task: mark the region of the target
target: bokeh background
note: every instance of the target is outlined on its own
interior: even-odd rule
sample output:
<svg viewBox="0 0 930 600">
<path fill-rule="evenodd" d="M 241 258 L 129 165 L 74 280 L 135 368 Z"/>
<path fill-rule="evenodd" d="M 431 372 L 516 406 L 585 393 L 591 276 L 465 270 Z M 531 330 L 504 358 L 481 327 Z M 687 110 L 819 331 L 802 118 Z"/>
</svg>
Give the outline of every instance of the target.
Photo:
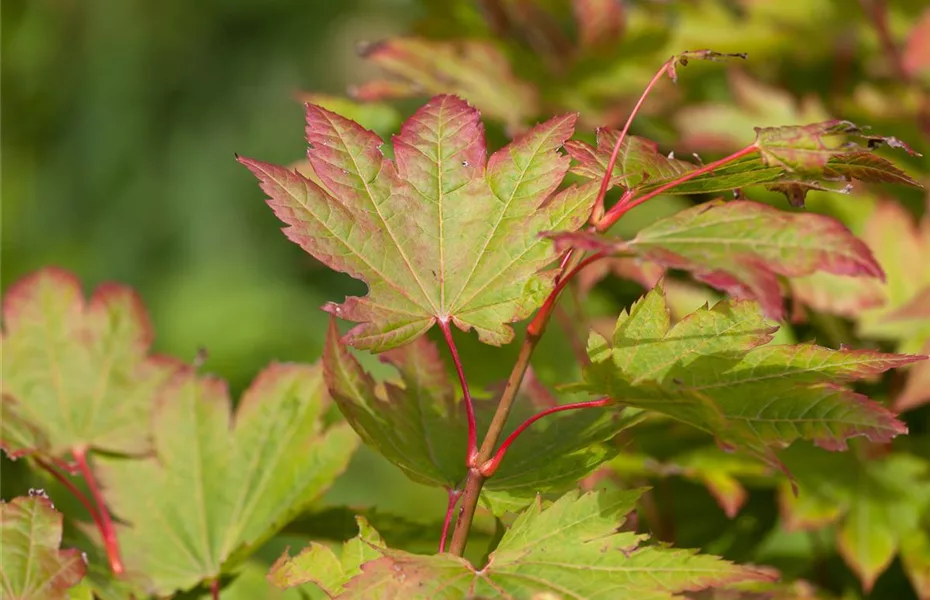
<svg viewBox="0 0 930 600">
<path fill-rule="evenodd" d="M 58 265 L 76 273 L 89 289 L 104 281 L 121 281 L 137 289 L 148 307 L 156 332 L 156 350 L 190 360 L 206 349 L 204 369 L 228 379 L 235 394 L 270 360 L 314 362 L 321 353 L 327 317 L 318 306 L 365 290 L 363 284 L 325 269 L 284 237 L 252 175 L 234 160 L 237 153 L 284 165 L 299 160 L 304 152 L 301 92 L 339 95 L 381 73 L 358 54 L 358 45 L 416 30 L 440 37 L 460 35 L 493 36 L 473 1 L 457 0 L 16 0 L 4 2 L 2 14 L 2 139 L 2 231 L 1 289 L 41 266 Z M 670 148 L 696 149 L 714 133 L 726 143 L 752 135 L 752 126 L 810 122 L 834 116 L 872 123 L 881 133 L 905 138 L 920 150 L 930 147 L 917 122 L 920 87 L 899 85 L 882 43 L 855 0 L 631 0 L 626 35 L 613 47 L 594 53 L 567 73 L 540 58 L 532 40 L 516 39 L 510 57 L 525 79 L 546 84 L 537 116 L 578 109 L 587 128 L 623 117 L 657 67 L 672 52 L 703 47 L 751 53 L 744 71 L 767 87 L 739 87 L 729 66 L 693 65 L 677 88 L 669 86 L 652 98 L 636 130 Z M 745 558 L 778 519 L 771 489 L 752 496 L 742 518 L 729 521 L 698 483 L 659 483 L 669 507 L 679 515 L 677 537 L 682 545 L 703 545 L 706 551 Z M 432 526 L 441 517 L 446 495 L 407 482 L 394 467 L 363 448 L 324 500 L 326 506 L 372 507 Z M 827 556 L 817 568 L 841 573 L 835 580 L 853 590 L 855 582 L 835 554 L 818 552 L 819 538 L 791 536 L 772 540 L 769 554 L 801 574 L 810 574 L 809 556 Z M 479 385 L 505 377 L 515 348 L 481 349 L 473 340 L 462 343 L 466 362 Z M 814 339 L 832 346 L 852 334 L 849 321 L 815 315 L 813 324 L 784 329 L 785 339 Z M 635 285 L 618 281 L 591 300 L 593 313 L 614 316 L 642 291 Z M 889 30 L 898 42 L 905 39 L 926 0 L 889 1 Z M 869 213 L 849 208 L 849 197 L 814 193 L 809 209 L 840 216 L 856 230 Z M 691 204 L 691 199 L 661 198 L 633 212 L 622 224 L 630 229 Z M 557 338 L 541 348 L 534 366 L 545 375 L 573 364 L 568 343 Z M 873 597 L 913 597 L 899 568 L 884 579 Z M 546 6 L 568 32 L 572 15 L 566 1 L 513 2 L 508 4 Z M 895 188 L 890 193 L 916 217 L 923 211 L 924 194 Z M 893 156 L 914 175 L 930 172 L 924 159 Z M 385 113 L 386 132 L 417 103 L 400 102 L 397 113 Z M 273 558 L 289 540 L 280 535 L 262 556 Z M 491 139 L 503 143 L 506 128 L 491 124 Z M 930 421 L 925 409 L 914 432 L 927 431 Z M 6 478 L 5 485 L 29 486 L 31 480 Z M 713 296 L 703 292 L 692 299 L 697 306 Z M 785 203 L 763 193 L 752 198 Z M 873 206 L 874 196 L 855 206 Z M 24 492 L 7 488 L 4 497 Z"/>
</svg>

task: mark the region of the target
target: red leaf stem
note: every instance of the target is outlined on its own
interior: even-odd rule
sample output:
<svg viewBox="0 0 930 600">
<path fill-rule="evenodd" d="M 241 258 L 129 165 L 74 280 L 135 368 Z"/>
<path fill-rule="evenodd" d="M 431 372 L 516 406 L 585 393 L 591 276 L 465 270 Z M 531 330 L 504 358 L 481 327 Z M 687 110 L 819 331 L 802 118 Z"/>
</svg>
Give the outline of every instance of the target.
<svg viewBox="0 0 930 600">
<path fill-rule="evenodd" d="M 96 481 L 87 461 L 86 448 L 81 446 L 72 449 L 72 453 L 81 473 L 86 481 L 98 510 L 99 520 L 98 525 L 100 529 L 111 568 L 114 574 L 119 575 L 125 571 L 120 555 L 119 544 L 113 524 L 104 500 Z"/>
<path fill-rule="evenodd" d="M 441 553 L 445 552 L 446 541 L 449 529 L 455 509 L 462 494 L 462 490 L 454 489 L 447 489 L 448 497 L 448 503 L 441 534 L 441 538 L 438 552 Z"/>
<path fill-rule="evenodd" d="M 439 320 L 438 323 L 450 351 L 463 393 L 468 423 L 468 434 L 466 466 L 470 468 L 474 467 L 476 463 L 478 453 L 476 423 L 473 403 L 457 348 L 454 342 L 451 329 L 447 320 Z"/>
</svg>

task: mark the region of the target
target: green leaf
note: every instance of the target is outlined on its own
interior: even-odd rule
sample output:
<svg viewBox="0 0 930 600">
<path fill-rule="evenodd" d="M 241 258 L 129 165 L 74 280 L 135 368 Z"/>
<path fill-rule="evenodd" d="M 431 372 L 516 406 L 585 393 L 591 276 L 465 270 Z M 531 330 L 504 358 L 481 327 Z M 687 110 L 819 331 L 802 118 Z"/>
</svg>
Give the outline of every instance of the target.
<svg viewBox="0 0 930 600">
<path fill-rule="evenodd" d="M 60 550 L 63 516 L 55 510 L 48 498 L 40 493 L 28 496 L 14 498 L 11 503 L 0 502 L 0 582 L 5 600 L 62 600 L 68 598 L 68 590 L 80 582 L 86 571 L 86 562 L 77 549 Z"/>
<path fill-rule="evenodd" d="M 901 543 L 901 556 L 904 568 L 918 597 L 922 599 L 930 597 L 930 535 L 925 527 L 917 529 L 904 533 Z"/>
<path fill-rule="evenodd" d="M 288 224 L 286 235 L 333 269 L 343 271 L 368 283 L 369 296 L 348 298 L 342 305 L 328 305 L 326 309 L 341 318 L 360 323 L 346 337 L 356 347 L 381 351 L 407 344 L 440 320 L 454 323 L 463 330 L 476 329 L 482 342 L 498 345 L 511 341 L 514 331 L 506 324 L 526 317 L 541 304 L 553 286 L 554 271 L 538 272 L 557 257 L 552 241 L 539 236 L 542 231 L 578 229 L 588 218 L 596 193 L 595 183 L 556 192 L 570 161 L 556 151 L 573 132 L 574 115 L 558 117 L 540 125 L 487 159 L 483 129 L 476 110 L 458 98 L 438 95 L 413 115 L 394 139 L 395 164 L 383 158 L 378 137 L 354 123 L 316 106 L 307 106 L 309 158 L 320 185 L 290 170 L 250 159 L 239 159 L 258 177 L 278 217 Z"/>
<path fill-rule="evenodd" d="M 339 556 L 328 546 L 313 542 L 296 556 L 291 557 L 287 551 L 272 565 L 268 578 L 274 585 L 285 589 L 297 586 L 308 585 L 319 588 L 331 597 L 338 595 L 349 580 L 360 573 L 362 564 L 376 559 L 381 556 L 376 548 L 384 548 L 385 544 L 378 532 L 373 529 L 363 517 L 356 517 L 359 535 L 345 542 Z"/>
<path fill-rule="evenodd" d="M 321 420 L 328 403 L 320 367 L 276 363 L 263 371 L 246 391 L 232 417 L 225 382 L 213 377 L 197 377 L 191 368 L 182 371 L 162 390 L 154 416 L 156 455 L 142 460 L 96 459 L 108 505 L 127 526 L 119 528 L 119 539 L 127 569 L 147 575 L 151 593 L 169 594 L 226 573 L 318 497 L 345 468 L 357 442 L 349 426 L 340 423 L 324 430 Z"/>
<path fill-rule="evenodd" d="M 821 215 L 781 211 L 764 204 L 748 201 L 725 201 L 718 199 L 685 210 L 647 226 L 629 241 L 586 233 L 565 233 L 554 236 L 561 246 L 572 245 L 588 250 L 634 253 L 641 258 L 672 268 L 687 270 L 698 279 L 735 297 L 757 299 L 771 318 L 783 319 L 784 313 L 778 276 L 798 277 L 818 272 L 880 278 L 885 275 L 867 247 L 836 219 Z"/>
<path fill-rule="evenodd" d="M 831 522 L 838 522 L 837 541 L 839 553 L 859 577 L 865 590 L 870 591 L 879 575 L 885 571 L 900 548 L 902 539 L 909 538 L 914 531 L 919 529 L 922 516 L 930 507 L 930 463 L 909 454 L 895 453 L 876 460 L 861 459 L 849 454 L 810 453 L 800 448 L 785 455 L 786 463 L 796 476 L 800 493 L 797 498 L 786 484 L 782 486 L 779 496 L 787 527 L 797 529 L 815 529 Z"/>
<path fill-rule="evenodd" d="M 580 389 L 615 399 L 618 406 L 632 406 L 662 413 L 713 434 L 724 448 L 744 450 L 773 466 L 783 468 L 773 450 L 804 438 L 832 451 L 844 449 L 848 438 L 861 435 L 881 444 L 906 431 L 906 427 L 884 408 L 847 388 L 843 384 L 920 360 L 925 357 L 889 354 L 863 350 L 833 350 L 813 345 L 767 345 L 776 329 L 764 320 L 755 303 L 743 301 L 723 301 L 710 308 L 704 307 L 671 326 L 662 288 L 655 288 L 618 318 L 611 343 L 595 333 L 590 337 L 588 351 L 592 364 L 586 368 Z"/>
<path fill-rule="evenodd" d="M 492 43 L 482 40 L 431 40 L 419 38 L 396 38 L 369 45 L 363 51 L 363 56 L 397 79 L 389 82 L 376 80 L 354 88 L 352 92 L 357 99 L 370 100 L 438 94 L 453 94 L 468 100 L 488 116 L 502 120 L 514 130 L 519 130 L 526 121 L 538 113 L 538 94 L 534 87 L 516 78 L 511 71 L 509 60 Z"/>
<path fill-rule="evenodd" d="M 113 284 L 103 284 L 86 303 L 78 280 L 71 274 L 55 268 L 47 268 L 19 280 L 6 294 L 3 303 L 3 345 L 2 368 L 4 417 L 11 420 L 1 430 L 0 446 L 12 457 L 38 452 L 59 458 L 77 446 L 115 453 L 138 455 L 152 450 L 148 419 L 158 387 L 179 367 L 173 360 L 148 355 L 153 336 L 147 315 L 138 297 L 128 288 Z"/>
<path fill-rule="evenodd" d="M 641 491 L 627 491 L 613 494 L 570 492 L 545 509 L 539 501 L 526 509 L 506 532 L 484 567 L 479 570 L 463 559 L 449 554 L 422 556 L 389 549 L 377 549 L 384 557 L 364 564 L 361 574 L 350 580 L 340 598 L 371 598 L 378 597 L 449 600 L 479 597 L 527 598 L 550 594 L 555 597 L 590 598 L 640 598 L 644 600 L 663 600 L 677 597 L 678 593 L 696 591 L 733 582 L 771 579 L 770 574 L 736 565 L 712 556 L 660 546 L 645 545 L 648 536 L 620 530 L 627 514 L 632 511 Z"/>
<path fill-rule="evenodd" d="M 462 403 L 435 346 L 425 338 L 383 354 L 382 360 L 396 368 L 401 378 L 380 382 L 369 375 L 339 340 L 334 322 L 329 331 L 324 358 L 325 371 L 330 392 L 345 416 L 364 442 L 396 465 L 412 480 L 427 485 L 455 489 L 467 475 L 465 463 L 467 424 Z M 564 491 L 619 451 L 619 446 L 609 443 L 619 432 L 637 422 L 639 417 L 595 409 L 558 412 L 535 424 L 516 440 L 495 475 L 484 484 L 486 500 L 509 501 L 509 506 L 526 506 L 539 492 Z M 534 380 L 525 382 L 505 430 L 506 435 L 525 419 L 554 402 Z M 475 398 L 476 418 L 479 430 L 486 430 L 496 409 L 497 398 Z"/>
</svg>

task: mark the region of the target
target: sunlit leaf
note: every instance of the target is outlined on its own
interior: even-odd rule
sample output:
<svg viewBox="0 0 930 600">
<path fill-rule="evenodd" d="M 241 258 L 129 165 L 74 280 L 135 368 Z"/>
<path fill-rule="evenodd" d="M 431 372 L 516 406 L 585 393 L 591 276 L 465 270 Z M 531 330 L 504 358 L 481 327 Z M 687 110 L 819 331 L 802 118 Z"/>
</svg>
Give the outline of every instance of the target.
<svg viewBox="0 0 930 600">
<path fill-rule="evenodd" d="M 68 590 L 80 582 L 86 571 L 86 562 L 77 549 L 60 550 L 62 535 L 62 514 L 56 511 L 47 497 L 40 493 L 26 497 L 18 497 L 9 502 L 0 502 L 0 582 L 3 592 L 3 598 L 10 600 L 63 600 L 68 598 Z"/>
<path fill-rule="evenodd" d="M 926 527 L 918 527 L 917 529 L 904 533 L 901 542 L 901 557 L 904 568 L 918 597 L 922 600 L 930 599 L 930 535 Z"/>
<path fill-rule="evenodd" d="M 480 40 L 431 40 L 419 38 L 395 38 L 369 45 L 363 49 L 363 56 L 397 79 L 389 82 L 375 81 L 356 87 L 353 91 L 354 97 L 365 100 L 450 93 L 462 97 L 479 108 L 487 116 L 502 120 L 518 130 L 521 124 L 537 114 L 538 95 L 535 88 L 517 79 L 513 74 L 506 56 L 491 42 Z"/>
<path fill-rule="evenodd" d="M 645 545 L 648 536 L 618 530 L 633 507 L 641 491 L 627 491 L 613 494 L 570 493 L 544 509 L 539 502 L 526 509 L 508 529 L 483 568 L 479 570 L 463 559 L 447 554 L 424 556 L 386 549 L 378 549 L 384 557 L 363 565 L 361 573 L 345 586 L 344 598 L 402 597 L 447 600 L 475 597 L 499 597 L 526 598 L 547 595 L 580 599 L 633 597 L 654 600 L 672 599 L 682 592 L 691 592 L 733 582 L 771 579 L 770 573 L 734 565 L 716 557 L 660 546 Z"/>
<path fill-rule="evenodd" d="M 581 388 L 593 394 L 610 396 L 620 405 L 632 406 L 659 412 L 713 434 L 722 447 L 746 451 L 773 466 L 783 468 L 774 451 L 800 439 L 810 440 L 829 450 L 842 450 L 851 436 L 865 436 L 877 442 L 886 442 L 907 430 L 887 409 L 848 389 L 842 384 L 925 358 L 860 350 L 833 350 L 813 345 L 767 345 L 776 329 L 766 322 L 755 303 L 743 301 L 720 302 L 712 308 L 702 308 L 671 326 L 662 288 L 656 288 L 619 317 L 611 343 L 593 333 L 587 348 L 593 364 L 586 368 Z"/>
<path fill-rule="evenodd" d="M 162 390 L 154 417 L 156 455 L 142 460 L 96 459 L 106 498 L 115 515 L 128 524 L 117 529 L 128 572 L 147 579 L 150 592 L 165 594 L 191 587 L 227 571 L 316 499 L 345 468 L 356 446 L 356 438 L 347 424 L 337 424 L 325 429 L 321 423 L 328 401 L 320 368 L 297 365 L 272 365 L 262 372 L 244 394 L 233 417 L 225 383 L 213 377 L 197 377 L 192 370 L 183 370 Z"/>
<path fill-rule="evenodd" d="M 381 359 L 397 369 L 401 380 L 375 381 L 339 341 L 334 325 L 329 332 L 324 361 L 328 385 L 342 412 L 366 443 L 396 465 L 411 479 L 420 483 L 452 489 L 464 481 L 467 471 L 465 464 L 467 424 L 462 403 L 435 346 L 425 338 L 383 354 Z M 485 483 L 485 494 L 504 493 L 523 507 L 539 492 L 564 491 L 619 451 L 619 447 L 608 442 L 621 431 L 636 422 L 636 417 L 593 409 L 559 412 L 536 423 L 515 441 L 495 475 Z M 509 421 L 508 433 L 529 416 L 546 407 L 529 386 L 525 384 Z M 476 399 L 476 416 L 481 432 L 489 425 L 497 405 L 496 398 Z"/>
<path fill-rule="evenodd" d="M 782 319 L 784 312 L 778 276 L 803 276 L 817 272 L 881 278 L 883 274 L 868 248 L 837 220 L 822 215 L 787 212 L 756 202 L 715 200 L 683 211 L 647 226 L 630 241 L 584 233 L 569 233 L 556 236 L 559 243 L 597 251 L 632 253 L 642 258 L 672 268 L 687 270 L 697 278 L 736 297 L 757 299 L 771 318 Z"/>
<path fill-rule="evenodd" d="M 818 528 L 829 522 L 837 522 L 837 544 L 841 556 L 858 575 L 865 590 L 870 591 L 879 575 L 885 571 L 899 550 L 902 541 L 920 526 L 922 516 L 930 507 L 930 465 L 925 461 L 909 454 L 897 453 L 875 460 L 862 459 L 850 454 L 813 453 L 801 448 L 785 455 L 787 464 L 797 479 L 800 494 L 796 497 L 788 485 L 783 485 L 779 496 L 783 512 L 790 527 L 805 529 Z M 831 506 L 829 514 L 823 510 Z"/>
<path fill-rule="evenodd" d="M 240 159 L 260 180 L 278 217 L 288 224 L 285 233 L 326 265 L 365 281 L 369 286 L 369 296 L 348 298 L 343 305 L 328 305 L 327 310 L 342 318 L 360 323 L 346 337 L 354 346 L 381 351 L 409 343 L 439 320 L 454 323 L 463 330 L 476 329 L 482 342 L 498 345 L 509 342 L 514 335 L 508 323 L 524 318 L 540 305 L 551 289 L 555 270 L 539 272 L 557 257 L 552 242 L 538 235 L 545 230 L 576 230 L 588 218 L 596 191 L 596 185 L 574 186 L 554 194 L 568 168 L 568 159 L 556 151 L 572 133 L 575 116 L 557 117 L 537 127 L 486 160 L 483 129 L 476 110 L 458 98 L 439 95 L 408 120 L 394 141 L 395 164 L 383 158 L 378 137 L 349 121 L 317 107 L 308 106 L 309 159 L 323 187 L 287 169 L 249 159 Z"/>
<path fill-rule="evenodd" d="M 5 295 L 3 302 L 3 346 L 2 367 L 4 416 L 12 420 L 3 427 L 0 443 L 6 452 L 14 456 L 37 452 L 60 457 L 77 446 L 123 454 L 143 454 L 151 449 L 149 419 L 157 389 L 178 367 L 173 360 L 152 357 L 148 354 L 153 336 L 146 313 L 138 297 L 128 288 L 113 284 L 103 284 L 86 303 L 80 285 L 73 275 L 55 268 L 47 268 L 20 280 Z"/>
<path fill-rule="evenodd" d="M 286 552 L 272 565 L 269 575 L 269 580 L 278 587 L 287 588 L 308 584 L 318 587 L 331 596 L 336 596 L 350 579 L 361 572 L 361 564 L 377 559 L 382 555 L 374 548 L 384 548 L 385 544 L 378 532 L 373 529 L 363 517 L 356 517 L 359 535 L 345 542 L 338 556 L 330 547 L 322 544 L 312 543 L 298 554 L 292 557 Z"/>
</svg>

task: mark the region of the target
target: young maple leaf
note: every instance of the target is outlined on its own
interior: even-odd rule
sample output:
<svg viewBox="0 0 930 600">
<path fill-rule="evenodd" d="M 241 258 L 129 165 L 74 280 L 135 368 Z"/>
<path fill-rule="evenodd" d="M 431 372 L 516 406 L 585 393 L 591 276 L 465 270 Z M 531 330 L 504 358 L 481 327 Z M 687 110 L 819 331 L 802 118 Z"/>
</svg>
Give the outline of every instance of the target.
<svg viewBox="0 0 930 600">
<path fill-rule="evenodd" d="M 5 421 L 0 431 L 0 446 L 12 457 L 38 452 L 58 458 L 75 448 L 94 449 L 114 453 L 139 455 L 151 450 L 150 415 L 157 390 L 178 367 L 178 362 L 165 358 L 148 356 L 153 335 L 146 313 L 138 297 L 128 288 L 113 284 L 101 285 L 86 304 L 79 283 L 74 276 L 59 269 L 47 268 L 24 278 L 11 287 L 3 301 L 2 411 Z"/>
<path fill-rule="evenodd" d="M 388 81 L 376 80 L 355 87 L 352 91 L 353 97 L 368 101 L 390 98 L 423 96 L 427 94 L 450 93 L 467 99 L 488 116 L 503 120 L 513 131 L 519 131 L 527 120 L 538 114 L 539 97 L 534 87 L 516 78 L 511 70 L 508 58 L 493 43 L 482 40 L 436 40 L 408 37 L 387 40 L 365 46 L 361 55 L 397 79 Z"/>
<path fill-rule="evenodd" d="M 354 123 L 318 107 L 307 105 L 308 156 L 316 181 L 281 167 L 245 158 L 239 159 L 257 176 L 277 216 L 288 225 L 286 235 L 325 264 L 368 283 L 369 296 L 348 298 L 342 305 L 327 305 L 326 310 L 344 319 L 360 323 L 345 338 L 356 347 L 382 351 L 409 343 L 439 321 L 452 322 L 465 331 L 475 328 L 482 342 L 498 345 L 511 341 L 514 331 L 506 324 L 526 317 L 541 304 L 552 288 L 555 271 L 539 272 L 557 257 L 552 241 L 538 235 L 547 230 L 576 230 L 588 219 L 596 195 L 597 185 L 572 186 L 556 194 L 570 161 L 556 151 L 572 135 L 575 115 L 557 117 L 539 125 L 486 160 L 484 131 L 477 110 L 454 96 L 436 96 L 406 122 L 393 141 L 395 162 L 383 158 L 380 138 Z"/>
<path fill-rule="evenodd" d="M 671 326 L 663 291 L 660 286 L 649 293 L 618 319 L 611 343 L 593 332 L 587 349 L 593 363 L 584 370 L 584 383 L 576 386 L 590 393 L 615 399 L 618 405 L 636 407 L 659 412 L 713 434 L 723 448 L 745 450 L 773 467 L 784 468 L 773 451 L 802 438 L 829 450 L 845 450 L 848 437 L 863 436 L 882 444 L 907 430 L 886 408 L 848 389 L 843 384 L 926 358 L 919 356 L 887 354 L 871 351 L 833 350 L 813 345 L 767 345 L 776 329 L 764 320 L 755 303 L 743 301 L 720 302 L 712 308 L 702 308 Z"/>
<path fill-rule="evenodd" d="M 69 598 L 68 589 L 78 584 L 86 574 L 87 564 L 78 549 L 61 550 L 63 515 L 55 510 L 48 498 L 41 493 L 24 497 L 17 497 L 8 503 L 0 501 L 0 586 L 6 600 L 64 600 Z"/>
<path fill-rule="evenodd" d="M 930 464 L 925 460 L 905 453 L 894 453 L 878 460 L 868 460 L 852 453 L 836 454 L 816 453 L 801 447 L 785 453 L 786 463 L 796 477 L 801 493 L 796 496 L 787 484 L 780 487 L 779 500 L 786 528 L 790 530 L 818 530 L 829 524 L 836 524 L 837 545 L 840 555 L 859 577 L 866 592 L 871 591 L 877 578 L 887 569 L 898 552 L 907 553 L 906 568 L 908 561 L 921 558 L 913 544 L 921 540 L 912 535 L 930 515 Z M 919 576 L 919 572 L 909 572 L 913 576 Z"/>
<path fill-rule="evenodd" d="M 459 600 L 478 597 L 525 598 L 549 595 L 582 599 L 593 598 L 640 598 L 652 600 L 671 600 L 680 594 L 736 582 L 772 580 L 772 574 L 753 568 L 738 566 L 714 556 L 697 554 L 693 551 L 645 545 L 648 536 L 620 530 L 627 514 L 633 510 L 642 490 L 629 490 L 611 494 L 570 492 L 544 509 L 540 500 L 522 512 L 504 534 L 485 566 L 479 569 L 464 559 L 447 553 L 432 556 L 418 555 L 387 548 L 380 544 L 369 545 L 382 556 L 374 561 L 360 556 L 360 572 L 343 585 L 339 598 L 358 599 L 375 597 L 440 600 Z M 306 560 L 301 566 L 310 582 L 331 560 L 320 553 L 317 561 Z M 297 571 L 297 556 L 290 561 Z"/>
<path fill-rule="evenodd" d="M 401 381 L 377 381 L 368 374 L 340 341 L 334 321 L 330 328 L 324 353 L 324 368 L 330 392 L 343 414 L 365 443 L 396 465 L 412 480 L 422 484 L 453 489 L 468 475 L 461 453 L 466 444 L 467 424 L 463 405 L 454 395 L 455 385 L 449 379 L 437 348 L 426 337 L 381 355 L 382 360 L 396 368 Z M 621 448 L 610 442 L 617 434 L 639 421 L 637 416 L 592 410 L 564 411 L 552 415 L 521 434 L 492 478 L 485 483 L 482 494 L 496 512 L 503 512 L 503 506 L 523 508 L 540 492 L 564 491 L 615 455 Z M 511 419 L 511 429 L 542 408 L 538 391 L 527 385 L 522 388 Z M 496 398 L 475 400 L 476 418 L 479 429 L 488 428 L 497 406 Z"/>
<path fill-rule="evenodd" d="M 148 592 L 165 596 L 228 572 L 316 499 L 346 467 L 357 445 L 357 438 L 344 422 L 324 429 L 322 421 L 329 401 L 320 367 L 275 363 L 260 373 L 245 393 L 232 417 L 225 382 L 213 377 L 197 377 L 192 368 L 182 370 L 162 389 L 154 416 L 155 456 L 132 460 L 98 456 L 96 461 L 108 506 L 126 525 L 117 527 L 127 571 L 144 580 Z"/>
<path fill-rule="evenodd" d="M 781 287 L 778 276 L 803 276 L 819 271 L 843 275 L 883 278 L 884 274 L 866 245 L 837 220 L 821 215 L 781 211 L 764 204 L 748 201 L 725 201 L 719 199 L 687 209 L 647 226 L 630 241 L 584 233 L 567 233 L 554 235 L 560 245 L 573 245 L 586 250 L 627 253 L 664 266 L 689 271 L 695 278 L 739 298 L 757 299 L 770 317 L 781 320 L 784 315 Z"/>
</svg>

